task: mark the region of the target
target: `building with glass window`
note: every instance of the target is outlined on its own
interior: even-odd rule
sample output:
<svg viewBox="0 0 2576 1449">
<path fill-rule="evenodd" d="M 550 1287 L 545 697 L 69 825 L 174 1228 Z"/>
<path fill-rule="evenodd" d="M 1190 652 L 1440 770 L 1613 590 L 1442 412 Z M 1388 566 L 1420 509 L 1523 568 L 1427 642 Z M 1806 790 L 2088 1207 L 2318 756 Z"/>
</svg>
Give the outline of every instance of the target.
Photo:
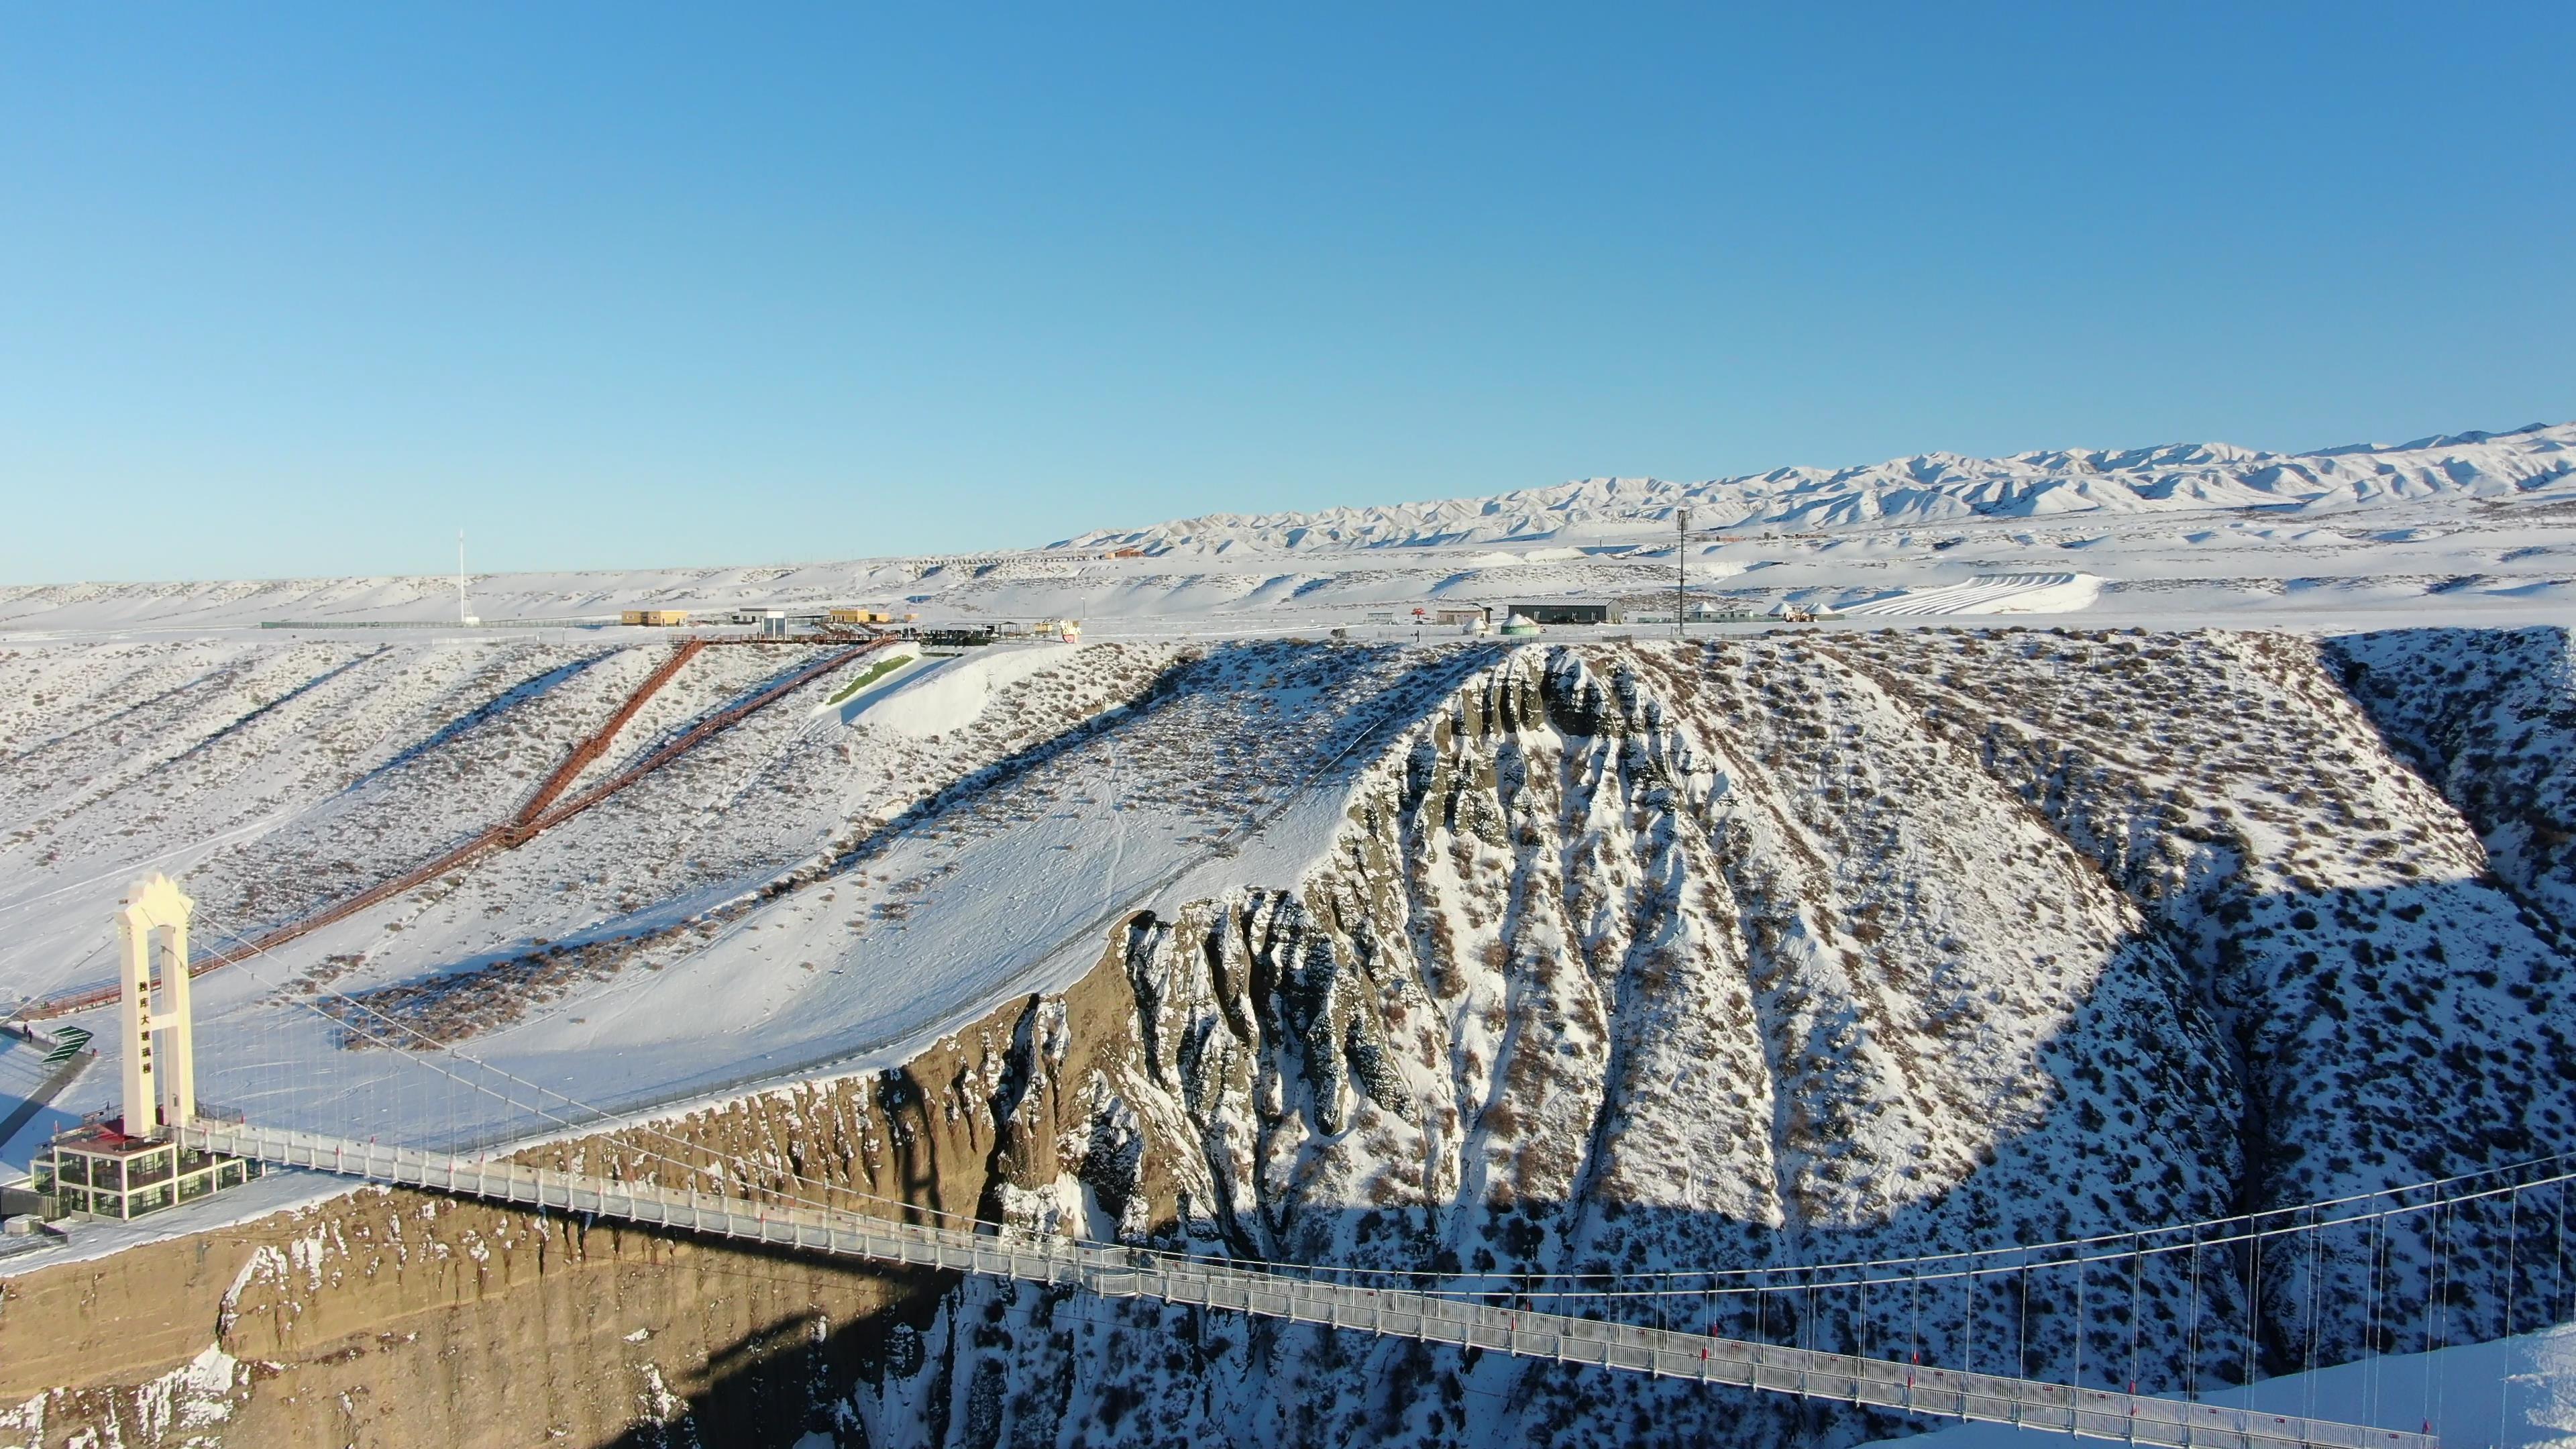
<svg viewBox="0 0 2576 1449">
<path fill-rule="evenodd" d="M 161 1138 L 127 1136 L 117 1120 L 86 1125 L 61 1135 L 32 1163 L 33 1191 L 54 1199 L 55 1211 L 127 1220 L 243 1184 L 261 1173 L 257 1161 L 188 1148 Z"/>
</svg>

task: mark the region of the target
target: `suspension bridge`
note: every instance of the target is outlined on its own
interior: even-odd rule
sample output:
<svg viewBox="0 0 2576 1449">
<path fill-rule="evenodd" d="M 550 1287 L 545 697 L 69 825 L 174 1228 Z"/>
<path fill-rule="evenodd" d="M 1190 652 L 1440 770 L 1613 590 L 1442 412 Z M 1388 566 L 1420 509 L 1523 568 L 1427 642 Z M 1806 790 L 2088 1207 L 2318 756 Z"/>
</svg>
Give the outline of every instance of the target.
<svg viewBox="0 0 2576 1449">
<path fill-rule="evenodd" d="M 2189 1284 L 2191 1360 L 2203 1334 L 2242 1336 L 2245 1371 L 2219 1397 L 2254 1379 L 2264 1266 L 2294 1281 L 2288 1300 L 2308 1305 L 2303 1335 L 2314 1364 L 2331 1262 L 2367 1261 L 2369 1304 L 2421 1312 L 2424 1348 L 2460 1342 L 2461 1223 L 2506 1213 L 2517 1227 L 2504 1255 L 2507 1304 L 2492 1326 L 2499 1335 L 2564 1321 L 2576 1288 L 2565 1263 L 2565 1200 L 2576 1162 L 2566 1159 L 2253 1215 L 2053 1243 L 1781 1268 L 1628 1274 L 1407 1272 L 1222 1259 L 1014 1230 L 733 1157 L 498 1069 L 355 999 L 324 991 L 329 1005 L 297 997 L 367 1047 L 541 1120 L 548 1128 L 469 1151 L 352 1138 L 188 1111 L 160 1133 L 183 1152 L 346 1176 L 358 1180 L 903 1269 L 995 1276 L 1115 1299 L 1133 1299 L 1889 1411 L 1924 1420 L 1955 1419 L 2185 1449 L 2437 1449 L 2432 1427 L 2397 1429 L 2203 1399 L 2197 1381 L 2141 1392 L 2149 1265 Z M 2088 1379 L 2081 1355 L 2062 1381 L 2032 1375 L 2027 1329 L 2034 1302 L 2068 1299 L 2081 1326 L 2100 1318 L 2128 1328 L 2127 1363 L 2096 1363 Z M 532 1147 L 602 1130 L 659 1141 L 624 1170 L 674 1168 L 683 1186 L 516 1161 Z M 1980 1326 L 1997 1296 L 2017 1301 L 2018 1341 L 1979 1345 Z M 1947 1292 L 1966 1304 L 1923 1333 L 1924 1303 Z M 2392 1223 L 2423 1225 L 2427 1253 L 2400 1253 Z M 2412 1346 L 2374 1322 L 2365 1337 L 2370 1354 Z M 2546 1263 L 2548 1286 L 2517 1307 L 2510 1296 Z M 2420 1259 L 2426 1276 L 2420 1292 L 2397 1281 Z M 1845 1304 L 1840 1334 L 1829 1327 L 1835 1301 Z M 1888 1325 L 1901 1318 L 1918 1325 L 1900 1338 Z M 2127 1281 L 2126 1303 L 2101 1287 Z M 706 1181 L 766 1186 L 709 1190 Z"/>
<path fill-rule="evenodd" d="M 1863 1357 L 1469 1301 L 1432 1292 L 1320 1281 L 1280 1271 L 1130 1247 L 1014 1233 L 991 1226 L 975 1231 L 642 1183 L 247 1125 L 197 1121 L 177 1130 L 184 1146 L 394 1185 L 749 1242 L 793 1252 L 1017 1279 L 1119 1298 L 1137 1298 L 1528 1357 L 1778 1392 L 1930 1417 L 1992 1422 L 2133 1443 L 2215 1449 L 2434 1449 L 2431 1435 Z"/>
</svg>

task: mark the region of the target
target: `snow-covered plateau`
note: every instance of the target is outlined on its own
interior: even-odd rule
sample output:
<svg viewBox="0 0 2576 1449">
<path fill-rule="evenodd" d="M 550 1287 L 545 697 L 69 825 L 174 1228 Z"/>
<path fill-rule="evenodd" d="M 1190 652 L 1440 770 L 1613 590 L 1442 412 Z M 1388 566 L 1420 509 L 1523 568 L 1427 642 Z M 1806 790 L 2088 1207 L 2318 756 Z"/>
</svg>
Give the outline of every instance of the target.
<svg viewBox="0 0 2576 1449">
<path fill-rule="evenodd" d="M 2575 1146 L 2576 656 L 2568 634 L 2576 426 L 2282 457 L 2213 446 L 1902 463 L 1694 485 L 1604 481 L 1472 503 L 1165 524 L 980 559 L 474 580 L 475 628 L 439 579 L 16 589 L 0 602 L 0 1003 L 25 1002 L 36 1039 L 0 1036 L 0 1113 L 51 1084 L 40 1055 L 66 1027 L 95 1029 L 102 1054 L 0 1142 L 8 1166 L 115 1091 L 114 1012 L 46 1007 L 109 978 L 113 905 L 135 875 L 164 870 L 195 899 L 201 951 L 284 928 L 491 832 L 675 656 L 663 632 L 596 622 L 621 609 L 903 604 L 929 623 L 1084 616 L 1088 639 L 851 658 L 570 817 L 196 982 L 200 1095 L 266 1123 L 450 1149 L 503 1145 L 586 1172 L 978 1217 L 1034 1230 L 1359 1272 L 1450 1271 L 1530 1284 L 1763 1269 L 2133 1232 L 2502 1167 Z M 0 1257 L 1 1443 L 1128 1444 L 1855 1444 L 1939 1426 L 1902 1415 L 976 1279 L 821 1265 L 618 1228 L 281 1174 L 244 1193 Z M 1990 1296 L 1855 1305 L 1825 1323 L 1766 1300 L 1761 1332 L 2012 1346 L 2030 1376 L 2257 1398 L 2476 1358 L 2473 1342 L 2543 1328 L 2529 1242 L 2474 1214 L 2454 1241 L 2315 1257 L 2294 1290 L 2142 1258 L 2113 1311 Z M 839 647 L 739 642 L 689 655 L 567 786 L 597 788 Z M 1840 621 L 1564 628 L 1505 640 L 1413 620 L 1436 603 L 1657 598 L 1686 505 L 1694 585 L 1744 610 L 1831 605 Z M 2551 1405 L 2506 1439 L 2547 1442 L 2576 1396 L 2557 1338 L 2526 1339 L 2496 1411 Z M 2439 1316 L 2438 1344 L 2386 1331 Z"/>
</svg>

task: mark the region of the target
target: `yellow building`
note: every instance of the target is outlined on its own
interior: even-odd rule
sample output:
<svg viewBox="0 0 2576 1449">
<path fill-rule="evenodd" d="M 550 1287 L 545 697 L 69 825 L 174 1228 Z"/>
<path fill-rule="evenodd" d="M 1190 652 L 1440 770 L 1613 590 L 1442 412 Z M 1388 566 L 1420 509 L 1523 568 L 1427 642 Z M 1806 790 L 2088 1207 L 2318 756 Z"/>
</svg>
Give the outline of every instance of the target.
<svg viewBox="0 0 2576 1449">
<path fill-rule="evenodd" d="M 620 619 L 625 626 L 680 627 L 688 624 L 689 616 L 687 611 L 679 610 L 645 609 L 641 610 L 625 610 Z"/>
</svg>

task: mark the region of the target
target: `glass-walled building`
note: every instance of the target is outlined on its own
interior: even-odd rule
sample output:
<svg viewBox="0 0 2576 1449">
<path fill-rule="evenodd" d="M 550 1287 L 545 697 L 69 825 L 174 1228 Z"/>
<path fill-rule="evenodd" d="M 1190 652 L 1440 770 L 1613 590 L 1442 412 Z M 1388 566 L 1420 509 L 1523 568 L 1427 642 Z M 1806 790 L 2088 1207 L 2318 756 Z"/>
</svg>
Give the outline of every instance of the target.
<svg viewBox="0 0 2576 1449">
<path fill-rule="evenodd" d="M 115 1123 L 97 1123 L 60 1135 L 32 1165 L 33 1190 L 54 1200 L 56 1213 L 83 1213 L 102 1218 L 130 1219 L 240 1185 L 260 1174 L 258 1162 L 186 1147 L 164 1139 L 126 1136 Z"/>
</svg>

